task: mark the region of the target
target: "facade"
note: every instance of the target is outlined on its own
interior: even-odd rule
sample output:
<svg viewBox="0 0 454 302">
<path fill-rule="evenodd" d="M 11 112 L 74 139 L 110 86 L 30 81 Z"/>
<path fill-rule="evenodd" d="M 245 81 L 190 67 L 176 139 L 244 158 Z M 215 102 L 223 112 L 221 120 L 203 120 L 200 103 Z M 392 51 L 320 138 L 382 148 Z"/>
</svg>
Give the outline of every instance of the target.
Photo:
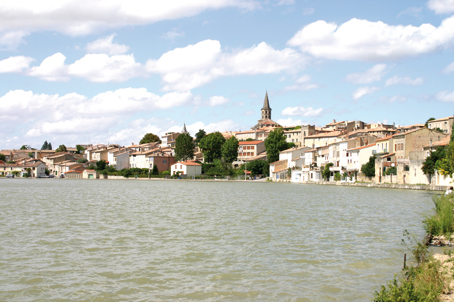
<svg viewBox="0 0 454 302">
<path fill-rule="evenodd" d="M 165 135 L 161 137 L 161 147 L 174 147 L 176 139 L 181 133 L 177 132 L 167 132 L 169 133 L 165 133 Z"/>
<path fill-rule="evenodd" d="M 276 162 L 270 163 L 270 178 L 274 181 L 284 181 L 287 179 L 288 171 L 288 161 L 289 160 L 285 159 L 284 160 L 280 160 Z"/>
<path fill-rule="evenodd" d="M 343 133 L 340 131 L 333 131 L 331 132 L 318 134 L 305 137 L 304 141 L 304 145 L 309 147 L 314 148 L 322 146 L 326 146 L 333 143 L 337 142 L 340 138 L 340 137 Z"/>
<path fill-rule="evenodd" d="M 99 179 L 99 175 L 97 171 L 95 170 L 84 170 L 83 173 L 83 179 Z"/>
<path fill-rule="evenodd" d="M 265 145 L 264 141 L 241 141 L 240 143 L 239 141 L 239 146 L 238 161 L 247 161 L 254 157 L 257 157 L 260 153 L 265 152 Z"/>
<path fill-rule="evenodd" d="M 149 165 L 150 169 L 153 169 L 153 166 L 156 165 L 158 169 L 159 172 L 166 171 L 170 169 L 172 165 L 176 163 L 174 156 L 167 155 L 161 154 L 163 155 L 149 155 L 147 158 Z"/>
<path fill-rule="evenodd" d="M 199 164 L 193 161 L 186 161 L 184 162 L 178 162 L 172 165 L 171 168 L 171 175 L 175 175 L 178 173 L 189 176 L 190 177 L 197 176 L 201 175 L 202 171 L 202 166 Z"/>
<path fill-rule="evenodd" d="M 397 161 L 404 162 L 406 159 L 408 162 L 410 152 L 415 151 L 422 151 L 424 146 L 427 145 L 432 144 L 444 138 L 449 135 L 437 131 L 426 128 L 424 128 L 397 134 L 393 136 L 394 150 L 396 154 Z"/>
<path fill-rule="evenodd" d="M 454 116 L 449 116 L 451 117 L 447 117 L 434 120 L 428 122 L 427 124 L 429 129 L 441 129 L 444 133 L 449 134 L 453 133 L 452 132 L 452 128 L 454 123 Z"/>
</svg>

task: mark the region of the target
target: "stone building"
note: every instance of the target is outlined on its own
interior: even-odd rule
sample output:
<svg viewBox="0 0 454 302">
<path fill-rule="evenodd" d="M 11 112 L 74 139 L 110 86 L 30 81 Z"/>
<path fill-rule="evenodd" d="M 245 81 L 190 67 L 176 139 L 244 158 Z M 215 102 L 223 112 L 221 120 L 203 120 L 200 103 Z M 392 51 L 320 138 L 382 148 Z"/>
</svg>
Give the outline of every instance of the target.
<svg viewBox="0 0 454 302">
<path fill-rule="evenodd" d="M 274 122 L 271 118 L 271 114 L 272 110 L 269 104 L 269 100 L 267 92 L 266 93 L 264 101 L 264 104 L 261 110 L 261 118 L 255 126 L 250 129 L 257 129 L 265 127 L 271 127 L 275 128 L 277 127 L 281 127 L 278 123 Z"/>
</svg>

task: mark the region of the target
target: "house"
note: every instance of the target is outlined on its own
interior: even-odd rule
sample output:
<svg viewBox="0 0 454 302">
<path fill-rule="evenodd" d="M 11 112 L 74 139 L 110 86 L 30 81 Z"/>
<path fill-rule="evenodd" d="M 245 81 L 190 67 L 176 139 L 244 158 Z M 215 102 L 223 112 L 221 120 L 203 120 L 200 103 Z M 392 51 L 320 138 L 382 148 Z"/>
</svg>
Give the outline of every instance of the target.
<svg viewBox="0 0 454 302">
<path fill-rule="evenodd" d="M 280 160 L 272 163 L 270 163 L 270 178 L 274 181 L 284 181 L 287 179 L 288 171 L 288 161 L 289 160 L 285 159 L 284 160 Z"/>
<path fill-rule="evenodd" d="M 452 129 L 454 122 L 454 114 L 453 116 L 437 119 L 436 120 L 428 121 L 428 128 L 431 129 L 437 129 L 437 128 L 441 130 L 445 133 L 447 134 L 451 134 L 452 133 Z"/>
<path fill-rule="evenodd" d="M 249 161 L 252 157 L 257 157 L 260 153 L 265 152 L 265 145 L 264 141 L 240 141 L 239 144 L 238 157 L 238 161 Z"/>
<path fill-rule="evenodd" d="M 304 141 L 304 145 L 309 147 L 314 148 L 322 146 L 326 146 L 340 140 L 340 136 L 344 133 L 340 131 L 333 131 L 331 132 L 325 133 L 321 133 L 305 137 Z"/>
<path fill-rule="evenodd" d="M 362 165 L 366 164 L 369 160 L 369 158 L 373 155 L 373 151 L 376 150 L 376 144 L 374 143 L 372 144 L 366 145 L 349 149 L 347 149 L 347 171 L 350 175 L 354 174 L 354 179 L 357 179 L 357 175 L 361 170 Z"/>
<path fill-rule="evenodd" d="M 170 169 L 172 165 L 176 163 L 175 158 L 174 156 L 168 155 L 161 153 L 154 153 L 152 154 L 147 156 L 147 160 L 149 164 L 150 169 L 153 169 L 154 165 L 156 165 L 158 169 L 159 172 L 166 171 Z"/>
<path fill-rule="evenodd" d="M 176 138 L 183 133 L 175 132 L 167 132 L 169 133 L 165 133 L 165 135 L 161 137 L 161 147 L 173 147 L 175 146 Z"/>
<path fill-rule="evenodd" d="M 82 178 L 85 179 L 99 179 L 99 173 L 95 170 L 85 170 L 84 169 Z"/>
<path fill-rule="evenodd" d="M 299 167 L 301 168 L 305 163 L 305 151 L 311 149 L 308 147 L 302 146 L 304 147 L 293 147 L 286 150 L 281 151 L 279 154 L 279 161 L 283 160 L 287 160 L 288 162 L 287 167 L 292 168 Z"/>
<path fill-rule="evenodd" d="M 48 155 L 43 158 L 43 162 L 45 163 L 49 170 L 51 174 L 56 175 L 58 175 L 58 173 L 56 165 L 62 162 L 67 161 L 73 161 L 75 160 L 74 155 L 66 152 L 60 152 L 50 155 Z"/>
<path fill-rule="evenodd" d="M 64 173 L 66 179 L 82 179 L 83 177 L 83 171 L 81 172 L 77 170 L 70 170 Z"/>
<path fill-rule="evenodd" d="M 448 134 L 441 133 L 437 131 L 426 128 L 422 128 L 394 135 L 393 137 L 394 151 L 396 154 L 397 161 L 403 163 L 408 163 L 409 153 L 413 151 L 423 151 L 423 147 L 427 145 L 432 144 L 448 136 Z"/>
<path fill-rule="evenodd" d="M 123 149 L 124 150 L 118 150 L 120 151 L 114 153 L 115 159 L 116 164 L 115 167 L 117 171 L 130 168 L 130 154 L 131 152 L 132 151 Z"/>
<path fill-rule="evenodd" d="M 8 164 L 6 163 L 0 164 L 0 173 L 2 176 L 11 175 L 15 175 L 23 177 L 26 172 L 31 177 L 40 177 L 45 176 L 46 165 L 42 161 L 38 160 L 33 160 L 32 162 L 28 162 L 24 164 Z"/>
<path fill-rule="evenodd" d="M 171 175 L 181 174 L 182 175 L 186 175 L 190 177 L 198 176 L 202 174 L 202 165 L 193 161 L 185 161 L 183 162 L 178 162 L 172 165 L 171 168 Z"/>
</svg>

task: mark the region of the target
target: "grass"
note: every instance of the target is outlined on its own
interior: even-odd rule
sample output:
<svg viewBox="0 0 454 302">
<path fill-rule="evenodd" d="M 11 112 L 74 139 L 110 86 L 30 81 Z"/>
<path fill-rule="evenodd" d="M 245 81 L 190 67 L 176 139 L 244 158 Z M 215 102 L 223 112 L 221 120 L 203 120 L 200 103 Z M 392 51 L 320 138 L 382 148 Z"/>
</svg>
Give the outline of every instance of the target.
<svg viewBox="0 0 454 302">
<path fill-rule="evenodd" d="M 454 203 L 450 201 L 453 199 L 452 194 L 447 196 L 443 195 L 433 197 L 433 201 L 435 205 L 435 214 L 426 218 L 423 222 L 425 231 L 429 234 L 437 236 L 444 235 L 449 239 L 454 230 L 454 214 L 453 216 Z"/>
<path fill-rule="evenodd" d="M 380 290 L 374 292 L 374 297 L 373 301 L 380 302 L 386 302 L 435 301 L 439 301 L 441 293 L 449 291 L 447 279 L 451 277 L 444 273 L 440 262 L 428 256 L 428 246 L 419 242 L 405 230 L 404 235 L 414 246 L 411 251 L 413 256 L 414 266 L 410 266 L 403 269 L 402 273 L 399 277 L 395 275 L 393 280 L 389 281 L 386 286 L 381 286 Z M 406 245 L 405 240 L 401 241 Z"/>
</svg>

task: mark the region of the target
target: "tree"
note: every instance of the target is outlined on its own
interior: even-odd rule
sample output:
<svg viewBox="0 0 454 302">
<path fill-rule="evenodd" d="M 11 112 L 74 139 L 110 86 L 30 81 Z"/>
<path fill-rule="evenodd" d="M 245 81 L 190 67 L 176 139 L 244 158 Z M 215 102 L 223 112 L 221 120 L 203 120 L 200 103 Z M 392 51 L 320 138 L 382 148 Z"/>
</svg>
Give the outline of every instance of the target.
<svg viewBox="0 0 454 302">
<path fill-rule="evenodd" d="M 42 146 L 41 150 L 50 150 L 48 148 L 49 146 L 47 141 L 45 141 Z"/>
<path fill-rule="evenodd" d="M 77 163 L 86 163 L 89 161 L 85 158 L 81 158 L 77 160 Z"/>
<path fill-rule="evenodd" d="M 435 151 L 431 151 L 430 154 L 423 163 L 422 168 L 421 168 L 424 173 L 425 174 L 430 176 L 434 175 L 435 171 L 435 168 L 437 161 L 443 159 L 445 156 L 445 148 L 443 147 L 438 147 Z"/>
<path fill-rule="evenodd" d="M 83 154 L 85 150 L 82 146 L 78 145 L 76 145 L 77 153 L 78 154 Z"/>
<path fill-rule="evenodd" d="M 244 170 L 247 168 L 247 170 L 251 172 L 252 175 L 258 175 L 260 174 L 269 175 L 269 164 L 267 161 L 263 160 L 257 160 L 247 163 L 246 167 L 244 167 L 244 165 L 239 169 Z"/>
<path fill-rule="evenodd" d="M 225 139 L 220 132 L 215 132 L 210 134 L 205 137 L 200 141 L 199 146 L 204 156 L 205 161 L 208 162 L 212 162 L 216 159 L 221 159 L 222 157 L 222 147 L 226 140 Z"/>
<path fill-rule="evenodd" d="M 384 175 L 397 175 L 397 168 L 395 167 L 390 167 L 386 169 L 384 173 Z"/>
<path fill-rule="evenodd" d="M 287 148 L 286 136 L 285 138 L 284 133 L 284 132 L 282 128 L 276 128 L 275 130 L 271 131 L 269 135 L 265 141 L 265 146 L 267 154 L 268 162 L 270 163 L 275 162 L 279 160 L 279 153 Z"/>
<path fill-rule="evenodd" d="M 155 164 L 154 163 L 152 171 L 152 175 L 159 175 L 159 171 L 157 165 Z"/>
<path fill-rule="evenodd" d="M 223 159 L 225 160 L 225 162 L 231 163 L 236 160 L 237 160 L 238 154 L 239 143 L 237 139 L 233 136 L 227 140 L 226 141 L 223 145 L 221 150 Z"/>
<path fill-rule="evenodd" d="M 5 161 L 6 161 L 6 156 L 5 155 L 0 153 L 0 160 Z"/>
<path fill-rule="evenodd" d="M 329 168 L 335 164 L 331 163 L 328 163 L 325 167 L 322 173 L 322 175 L 325 180 L 329 180 L 330 174 L 331 173 L 329 169 Z"/>
<path fill-rule="evenodd" d="M 99 160 L 101 161 L 97 161 L 96 164 L 95 170 L 98 171 L 102 171 L 106 169 L 107 165 L 106 161 L 104 160 Z"/>
<path fill-rule="evenodd" d="M 156 135 L 152 133 L 146 133 L 143 138 L 140 140 L 139 144 L 144 144 L 148 143 L 157 142 L 161 143 L 161 142 L 160 138 Z"/>
<path fill-rule="evenodd" d="M 375 175 L 375 159 L 376 159 L 375 155 L 370 157 L 368 163 L 364 164 L 361 168 L 361 172 L 365 174 L 368 177 L 374 177 Z"/>
<path fill-rule="evenodd" d="M 48 150 L 53 150 L 52 145 L 49 141 L 48 148 Z"/>
<path fill-rule="evenodd" d="M 202 139 L 206 136 L 206 132 L 202 129 L 198 129 L 200 130 L 196 133 L 195 138 L 196 138 L 195 141 L 196 145 L 198 145 Z"/>
<path fill-rule="evenodd" d="M 61 152 L 66 152 L 67 150 L 66 146 L 64 145 L 60 145 L 55 151 L 56 153 Z"/>
<path fill-rule="evenodd" d="M 175 160 L 178 161 L 183 160 L 183 161 L 191 159 L 194 157 L 194 144 L 193 139 L 190 135 L 189 133 L 184 133 L 179 135 L 176 139 L 175 144 Z"/>
<path fill-rule="evenodd" d="M 29 152 L 28 154 L 30 158 L 34 158 L 34 153 L 33 152 Z"/>
<path fill-rule="evenodd" d="M 23 146 L 19 149 L 22 150 L 27 150 L 28 149 L 26 145 L 21 145 Z"/>
</svg>

